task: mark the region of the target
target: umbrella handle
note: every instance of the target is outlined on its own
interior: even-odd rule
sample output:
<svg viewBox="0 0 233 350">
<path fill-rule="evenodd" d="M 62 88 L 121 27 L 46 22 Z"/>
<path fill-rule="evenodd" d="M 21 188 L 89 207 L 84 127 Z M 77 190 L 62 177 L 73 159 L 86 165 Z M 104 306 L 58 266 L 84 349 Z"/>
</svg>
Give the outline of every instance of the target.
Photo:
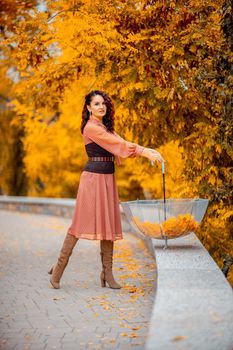
<svg viewBox="0 0 233 350">
<path fill-rule="evenodd" d="M 162 162 L 162 174 L 165 174 L 165 162 Z M 151 165 L 154 166 L 154 161 L 151 161 Z"/>
<path fill-rule="evenodd" d="M 162 174 L 165 174 L 165 162 L 162 162 Z"/>
</svg>

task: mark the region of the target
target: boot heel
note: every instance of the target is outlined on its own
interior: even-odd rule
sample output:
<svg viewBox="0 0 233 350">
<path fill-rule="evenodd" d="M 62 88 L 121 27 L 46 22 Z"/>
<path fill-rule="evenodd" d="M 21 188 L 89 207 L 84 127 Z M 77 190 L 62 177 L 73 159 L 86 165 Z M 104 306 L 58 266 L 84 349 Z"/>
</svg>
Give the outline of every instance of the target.
<svg viewBox="0 0 233 350">
<path fill-rule="evenodd" d="M 101 277 L 101 287 L 106 287 L 106 283 L 105 279 L 102 279 Z"/>
<path fill-rule="evenodd" d="M 100 275 L 101 285 L 102 287 L 106 287 L 106 282 L 104 272 L 102 271 Z"/>
<path fill-rule="evenodd" d="M 48 272 L 48 274 L 52 274 L 53 272 L 53 266 Z"/>
</svg>

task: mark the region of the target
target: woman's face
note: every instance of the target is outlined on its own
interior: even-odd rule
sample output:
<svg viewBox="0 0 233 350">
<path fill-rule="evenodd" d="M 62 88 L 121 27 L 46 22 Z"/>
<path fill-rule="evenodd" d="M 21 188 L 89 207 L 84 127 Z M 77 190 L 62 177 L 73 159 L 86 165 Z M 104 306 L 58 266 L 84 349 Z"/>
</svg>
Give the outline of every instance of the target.
<svg viewBox="0 0 233 350">
<path fill-rule="evenodd" d="M 94 117 L 100 118 L 104 117 L 107 111 L 107 107 L 103 97 L 100 95 L 97 95 L 93 96 L 89 107 L 89 104 L 87 107 L 89 111 L 90 112 L 91 112 Z"/>
</svg>

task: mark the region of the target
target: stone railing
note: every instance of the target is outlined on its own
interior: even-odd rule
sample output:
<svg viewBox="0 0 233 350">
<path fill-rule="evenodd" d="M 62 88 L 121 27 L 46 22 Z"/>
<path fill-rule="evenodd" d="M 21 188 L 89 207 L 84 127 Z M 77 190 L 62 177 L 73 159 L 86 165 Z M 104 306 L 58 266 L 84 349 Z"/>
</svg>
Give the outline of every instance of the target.
<svg viewBox="0 0 233 350">
<path fill-rule="evenodd" d="M 171 350 L 175 349 L 186 350 L 233 350 L 233 301 L 232 288 L 219 268 L 198 239 L 194 233 L 188 236 L 168 241 L 168 248 L 164 250 L 164 242 L 140 236 L 146 243 L 156 261 L 157 269 L 157 287 L 146 346 L 146 350 Z M 4 209 L 59 216 L 71 218 L 75 203 L 75 199 L 62 199 L 19 197 L 0 196 L 0 209 Z M 130 231 L 138 235 L 128 223 L 121 208 L 122 227 L 124 232 Z"/>
</svg>

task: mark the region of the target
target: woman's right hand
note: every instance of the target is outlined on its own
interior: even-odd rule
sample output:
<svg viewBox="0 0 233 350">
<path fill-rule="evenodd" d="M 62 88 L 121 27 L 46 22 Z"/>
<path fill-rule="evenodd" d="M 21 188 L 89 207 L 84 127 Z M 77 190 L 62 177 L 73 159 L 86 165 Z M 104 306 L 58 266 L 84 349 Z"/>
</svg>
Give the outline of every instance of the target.
<svg viewBox="0 0 233 350">
<path fill-rule="evenodd" d="M 153 162 L 156 161 L 160 163 L 165 162 L 165 161 L 161 154 L 157 151 L 153 149 L 149 148 L 144 148 L 143 153 L 142 151 L 141 155 L 149 159 Z"/>
</svg>

